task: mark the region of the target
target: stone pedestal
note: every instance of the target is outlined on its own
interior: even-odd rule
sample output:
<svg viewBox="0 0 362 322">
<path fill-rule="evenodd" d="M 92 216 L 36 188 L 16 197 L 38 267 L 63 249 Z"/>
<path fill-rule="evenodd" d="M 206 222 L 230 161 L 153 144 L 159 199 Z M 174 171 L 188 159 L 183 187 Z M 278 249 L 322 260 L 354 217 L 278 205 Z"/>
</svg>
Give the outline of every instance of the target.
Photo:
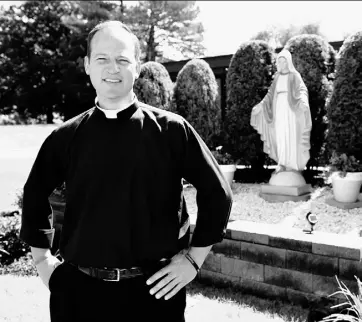
<svg viewBox="0 0 362 322">
<path fill-rule="evenodd" d="M 337 201 L 332 197 L 325 200 L 328 205 L 343 209 L 349 209 L 358 208 L 362 208 L 362 200 L 359 200 L 353 203 L 349 203 L 339 202 Z"/>
<path fill-rule="evenodd" d="M 310 197 L 311 193 L 311 185 L 306 183 L 302 175 L 297 171 L 285 171 L 273 174 L 268 184 L 261 186 L 261 191 L 259 195 L 265 200 L 269 202 L 303 201 L 307 201 Z"/>
</svg>

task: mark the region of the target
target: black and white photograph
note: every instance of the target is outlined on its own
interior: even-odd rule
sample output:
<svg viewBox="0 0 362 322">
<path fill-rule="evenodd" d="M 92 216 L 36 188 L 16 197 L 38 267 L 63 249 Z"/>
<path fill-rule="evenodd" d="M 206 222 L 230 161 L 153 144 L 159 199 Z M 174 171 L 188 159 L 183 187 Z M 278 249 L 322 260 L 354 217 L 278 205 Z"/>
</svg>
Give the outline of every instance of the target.
<svg viewBox="0 0 362 322">
<path fill-rule="evenodd" d="M 58 1 L 0 1 L 0 321 L 16 322 L 362 322 L 362 1 Z"/>
</svg>

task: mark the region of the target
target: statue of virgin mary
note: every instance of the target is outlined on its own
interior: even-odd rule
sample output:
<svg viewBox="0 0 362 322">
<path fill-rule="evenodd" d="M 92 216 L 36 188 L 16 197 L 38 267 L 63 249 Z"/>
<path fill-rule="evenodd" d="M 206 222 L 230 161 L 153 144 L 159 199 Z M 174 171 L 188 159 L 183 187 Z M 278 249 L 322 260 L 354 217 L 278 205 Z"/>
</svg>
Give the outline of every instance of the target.
<svg viewBox="0 0 362 322">
<path fill-rule="evenodd" d="M 278 165 L 275 173 L 282 171 L 302 171 L 305 167 L 310 157 L 309 151 L 310 147 L 310 135 L 312 124 L 308 98 L 308 91 L 299 72 L 294 67 L 291 54 L 288 50 L 282 50 L 277 57 L 277 71 L 268 92 L 261 102 L 256 105 L 252 110 L 250 123 L 260 135 L 263 142 L 263 149 Z"/>
</svg>

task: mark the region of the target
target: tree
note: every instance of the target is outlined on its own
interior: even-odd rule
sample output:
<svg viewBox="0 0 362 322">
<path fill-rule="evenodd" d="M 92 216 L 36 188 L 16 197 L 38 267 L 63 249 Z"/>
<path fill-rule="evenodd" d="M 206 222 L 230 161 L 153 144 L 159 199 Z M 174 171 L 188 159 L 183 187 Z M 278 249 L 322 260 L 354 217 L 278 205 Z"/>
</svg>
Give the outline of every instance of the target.
<svg viewBox="0 0 362 322">
<path fill-rule="evenodd" d="M 322 157 L 322 152 L 325 139 L 327 125 L 326 122 L 326 103 L 331 94 L 332 85 L 328 78 L 335 65 L 335 58 L 334 51 L 325 39 L 320 36 L 303 34 L 294 37 L 289 40 L 284 48 L 290 51 L 292 55 L 295 67 L 300 74 L 308 90 L 310 111 L 311 111 L 312 125 L 310 140 L 311 147 L 310 152 L 310 159 L 306 167 L 317 166 L 324 163 Z"/>
<path fill-rule="evenodd" d="M 175 52 L 181 53 L 184 58 L 192 58 L 203 55 L 205 49 L 200 42 L 203 40 L 202 34 L 204 30 L 202 24 L 196 20 L 200 9 L 195 5 L 195 1 L 139 1 L 137 5 L 131 6 L 125 6 L 123 15 L 119 13 L 119 18 L 131 27 L 140 40 L 143 54 L 142 61 L 167 61 L 166 52 L 171 48 Z"/>
<path fill-rule="evenodd" d="M 99 21 L 112 18 L 111 12 L 116 5 L 99 1 L 92 2 L 66 1 L 27 1 L 16 7 L 10 7 L 0 18 L 1 29 L 0 34 L 0 84 L 2 91 L 0 98 L 0 113 L 11 113 L 16 105 L 16 111 L 22 116 L 26 118 L 32 117 L 40 119 L 46 117 L 47 123 L 52 123 L 54 113 L 57 112 L 66 119 L 70 118 L 93 106 L 95 93 L 91 87 L 88 77 L 84 72 L 83 63 L 83 58 L 86 54 L 86 37 L 89 30 Z"/>
<path fill-rule="evenodd" d="M 328 126 L 327 143 L 327 158 L 331 156 L 333 151 L 354 155 L 360 161 L 362 161 L 362 62 L 362 32 L 358 32 L 353 34 L 343 42 L 343 44 L 338 53 L 339 59 L 337 60 L 335 78 L 333 88 L 332 96 L 327 107 Z"/>
<path fill-rule="evenodd" d="M 292 24 L 285 28 L 273 26 L 269 26 L 266 30 L 260 31 L 254 36 L 250 40 L 262 40 L 268 42 L 270 46 L 277 47 L 284 47 L 288 40 L 295 36 L 303 34 L 313 34 L 318 35 L 324 37 L 320 30 L 320 26 L 319 23 L 311 23 L 298 27 Z"/>
<path fill-rule="evenodd" d="M 226 139 L 226 149 L 234 158 L 239 159 L 240 164 L 253 166 L 255 168 L 262 168 L 265 162 L 266 155 L 263 151 L 263 143 L 258 133 L 250 126 L 250 117 L 252 108 L 262 100 L 266 94 L 272 82 L 272 78 L 275 71 L 273 51 L 271 47 L 265 42 L 256 40 L 243 43 L 236 52 L 231 59 L 226 79 L 226 88 L 227 92 L 225 118 L 224 127 Z"/>
<path fill-rule="evenodd" d="M 84 73 L 83 60 L 86 54 L 88 32 L 100 21 L 122 17 L 133 27 L 140 37 L 144 48 L 148 48 L 148 57 L 154 56 L 155 50 L 162 57 L 165 45 L 180 42 L 175 50 L 182 50 L 185 55 L 192 52 L 196 54 L 201 47 L 196 40 L 202 36 L 197 34 L 198 29 L 202 31 L 202 25 L 194 21 L 199 11 L 193 2 L 183 1 L 145 1 L 133 6 L 123 6 L 123 2 L 95 1 L 27 1 L 3 11 L 0 20 L 0 113 L 11 113 L 18 112 L 22 118 L 35 118 L 41 121 L 45 119 L 51 124 L 55 112 L 66 120 L 94 106 L 95 93 L 88 76 Z M 153 37 L 147 38 L 143 31 Z M 148 41 L 149 47 L 144 40 Z"/>
<path fill-rule="evenodd" d="M 36 2 L 28 1 L 18 7 L 10 7 L 0 19 L 1 30 L 0 47 L 1 56 L 0 65 L 0 75 L 2 86 L 5 90 L 1 97 L 1 111 L 17 104 L 17 111 L 22 115 L 35 117 L 46 114 L 48 123 L 52 122 L 53 112 L 57 110 L 56 104 L 60 99 L 57 86 L 58 76 L 60 72 L 60 63 L 64 54 L 58 45 L 67 41 L 71 31 L 62 23 L 60 16 L 66 14 L 69 7 L 63 2 L 54 1 L 44 2 Z"/>
<path fill-rule="evenodd" d="M 140 101 L 149 105 L 161 108 L 168 110 L 171 108 L 173 84 L 167 70 L 162 64 L 155 62 L 147 62 L 142 64 L 139 78 L 135 82 L 134 87 L 134 91 Z"/>
<path fill-rule="evenodd" d="M 184 117 L 195 129 L 200 135 L 210 149 L 216 148 L 219 144 L 219 138 L 221 127 L 221 110 L 218 101 L 218 86 L 212 70 L 206 61 L 199 59 L 192 59 L 179 71 L 174 89 L 174 104 L 175 112 Z"/>
<path fill-rule="evenodd" d="M 320 30 L 320 25 L 317 23 L 310 23 L 305 25 L 304 25 L 299 29 L 300 34 L 318 35 L 322 35 L 322 34 Z"/>
<path fill-rule="evenodd" d="M 270 26 L 265 30 L 260 31 L 249 40 L 259 40 L 267 42 L 271 47 L 275 48 L 279 46 L 280 46 L 279 35 L 278 30 L 276 26 L 272 25 L 273 26 Z"/>
<path fill-rule="evenodd" d="M 61 63 L 62 67 L 62 72 L 59 79 L 59 87 L 63 94 L 62 99 L 59 103 L 59 109 L 65 120 L 69 119 L 90 108 L 94 105 L 94 99 L 96 94 L 90 82 L 89 77 L 85 74 L 84 67 L 84 58 L 87 53 L 87 38 L 88 34 L 93 27 L 100 22 L 111 19 L 115 19 L 115 13 L 121 8 L 115 3 L 100 1 L 69 1 L 68 3 L 71 7 L 70 14 L 62 17 L 63 23 L 72 31 L 68 41 L 63 44 L 65 53 L 64 58 Z"/>
</svg>

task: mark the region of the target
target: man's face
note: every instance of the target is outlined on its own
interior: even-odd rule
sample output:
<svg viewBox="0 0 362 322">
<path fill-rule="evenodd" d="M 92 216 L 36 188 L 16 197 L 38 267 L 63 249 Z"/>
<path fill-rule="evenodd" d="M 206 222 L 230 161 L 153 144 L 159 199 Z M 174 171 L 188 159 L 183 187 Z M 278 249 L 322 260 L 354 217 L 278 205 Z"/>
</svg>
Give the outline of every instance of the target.
<svg viewBox="0 0 362 322">
<path fill-rule="evenodd" d="M 133 88 L 134 81 L 138 78 L 139 74 L 140 66 L 135 57 L 135 47 L 131 35 L 126 31 L 120 28 L 114 27 L 108 27 L 97 32 L 94 36 L 91 42 L 91 52 L 90 59 L 85 56 L 85 71 L 90 77 L 92 84 L 96 91 L 98 97 L 116 101 L 123 98 L 127 97 Z"/>
<path fill-rule="evenodd" d="M 279 59 L 278 57 L 278 71 L 280 71 L 284 72 L 288 71 L 288 66 L 287 61 L 284 57 L 280 57 Z"/>
</svg>

